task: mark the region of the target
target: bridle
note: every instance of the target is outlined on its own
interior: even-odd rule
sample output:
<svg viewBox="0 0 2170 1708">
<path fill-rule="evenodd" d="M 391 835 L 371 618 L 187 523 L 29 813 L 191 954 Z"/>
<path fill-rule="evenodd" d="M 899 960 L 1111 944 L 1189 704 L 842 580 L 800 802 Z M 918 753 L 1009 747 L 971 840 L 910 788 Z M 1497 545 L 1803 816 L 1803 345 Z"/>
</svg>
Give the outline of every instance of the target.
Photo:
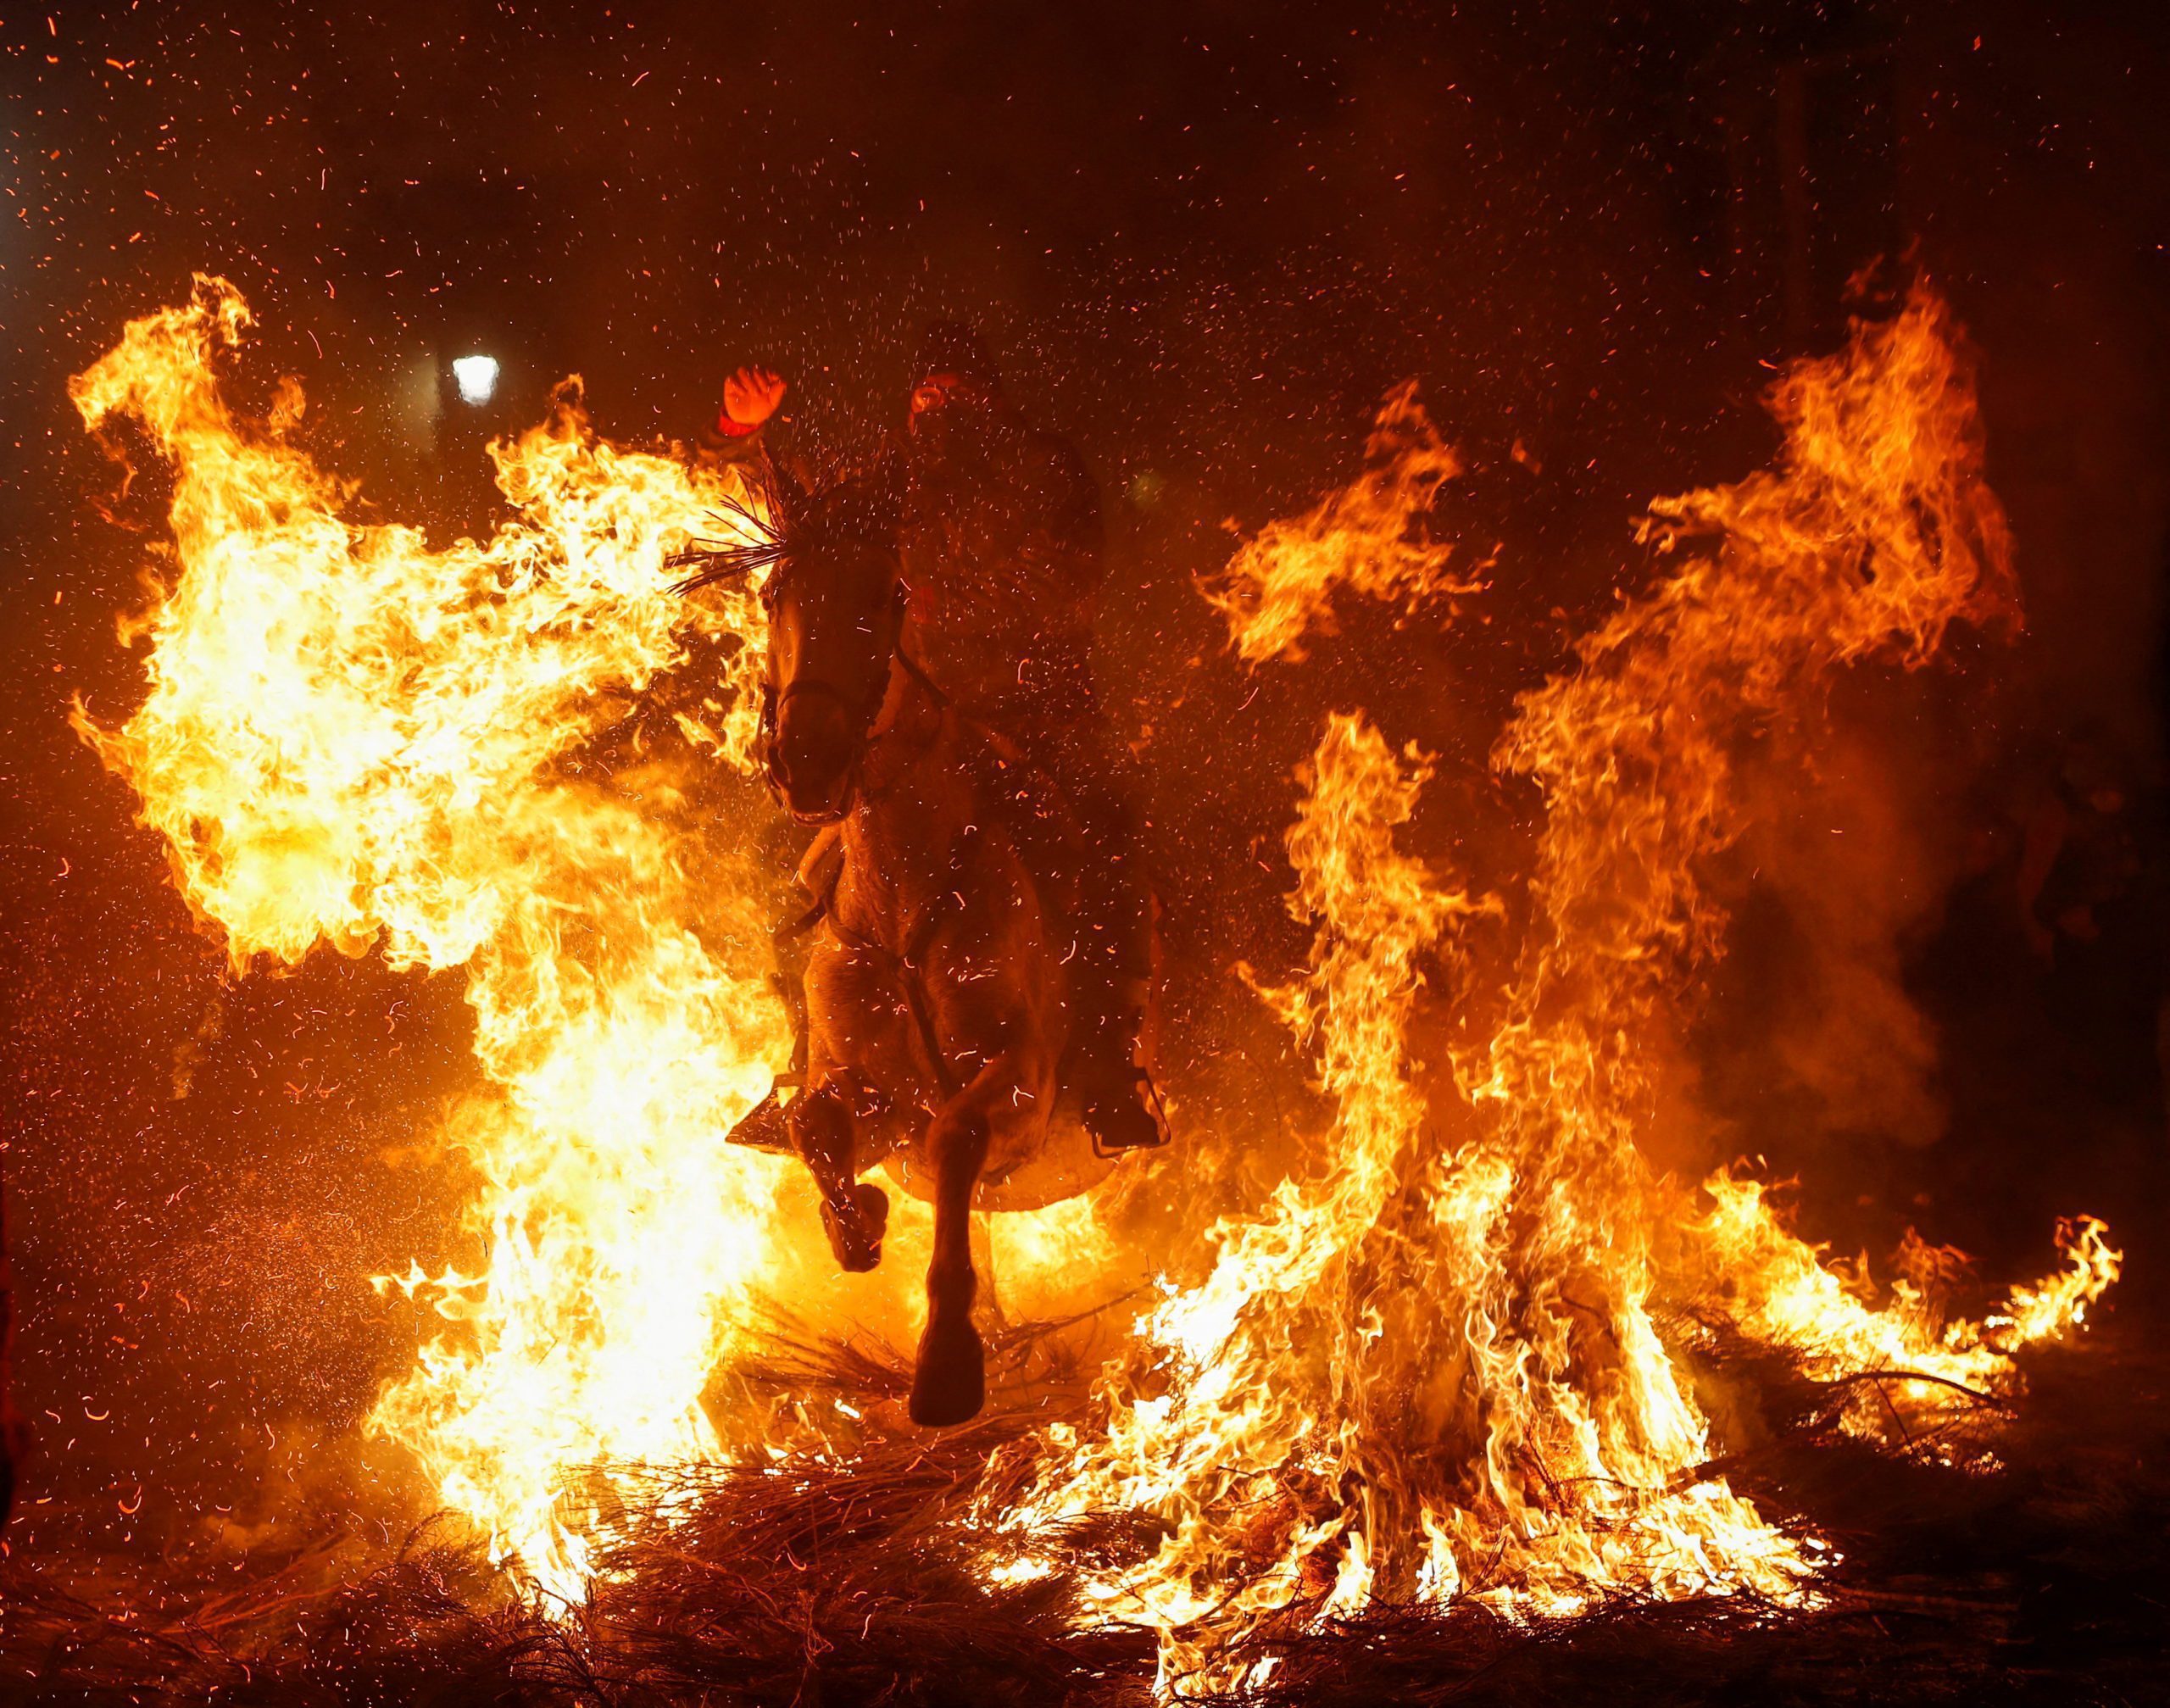
<svg viewBox="0 0 2170 1708">
<path fill-rule="evenodd" d="M 810 826 L 832 825 L 848 815 L 861 793 L 861 771 L 870 751 L 888 732 L 875 726 L 889 687 L 891 663 L 902 662 L 908 672 L 924 683 L 926 677 L 902 652 L 901 627 L 909 592 L 900 577 L 894 581 L 887 614 L 888 644 L 882 651 L 883 664 L 863 693 L 856 694 L 822 677 L 795 676 L 779 689 L 773 676 L 776 649 L 770 646 L 769 672 L 763 683 L 758 746 L 764 780 L 773 798 L 795 821 Z M 826 814 L 802 815 L 789 809 L 776 762 L 782 712 L 793 698 L 804 695 L 824 696 L 841 706 L 854 742 L 837 809 Z M 769 613 L 773 637 L 776 615 L 788 573 L 787 560 L 779 563 L 760 591 Z"/>
<path fill-rule="evenodd" d="M 876 725 L 895 668 L 901 667 L 941 705 L 948 702 L 902 646 L 902 633 L 909 592 L 890 553 L 890 592 L 887 609 L 876 615 L 889 625 L 870 682 L 859 692 L 821 677 L 797 675 L 780 686 L 776 678 L 777 616 L 783 596 L 804 571 L 798 563 L 798 548 L 820 549 L 798 530 L 781 529 L 733 502 L 726 506 L 754 537 L 753 543 L 711 547 L 693 541 L 667 560 L 674 567 L 700 566 L 696 573 L 675 583 L 672 591 L 682 595 L 767 569 L 758 593 L 769 618 L 770 631 L 755 748 L 765 781 L 772 796 L 796 821 L 809 825 L 832 825 L 847 815 L 855 800 L 863 797 L 860 774 L 870 750 L 890 732 Z M 777 763 L 782 715 L 794 698 L 804 695 L 824 696 L 839 707 L 854 746 L 844 771 L 839 809 L 829 813 L 803 815 L 789 809 Z"/>
</svg>

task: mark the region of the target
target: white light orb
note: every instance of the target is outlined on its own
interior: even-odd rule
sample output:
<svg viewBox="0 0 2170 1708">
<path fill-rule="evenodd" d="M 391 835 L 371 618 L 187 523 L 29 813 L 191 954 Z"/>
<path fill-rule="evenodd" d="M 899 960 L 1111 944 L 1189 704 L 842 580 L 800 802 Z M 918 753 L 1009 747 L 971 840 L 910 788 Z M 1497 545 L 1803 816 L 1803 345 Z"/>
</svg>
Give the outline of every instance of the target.
<svg viewBox="0 0 2170 1708">
<path fill-rule="evenodd" d="M 456 359 L 451 364 L 461 401 L 471 406 L 487 403 L 493 396 L 499 372 L 499 365 L 496 359 L 488 355 L 475 354 Z"/>
</svg>

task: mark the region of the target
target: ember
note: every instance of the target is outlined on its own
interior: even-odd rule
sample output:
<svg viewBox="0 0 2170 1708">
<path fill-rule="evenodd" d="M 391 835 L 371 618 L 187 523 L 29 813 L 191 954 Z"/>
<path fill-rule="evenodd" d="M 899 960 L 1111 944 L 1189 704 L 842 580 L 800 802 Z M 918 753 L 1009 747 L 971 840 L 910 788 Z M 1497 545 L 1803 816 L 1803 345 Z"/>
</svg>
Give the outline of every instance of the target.
<svg viewBox="0 0 2170 1708">
<path fill-rule="evenodd" d="M 2145 1349 L 2162 1218 L 2163 876 L 2146 647 L 2156 594 L 2089 580 L 2152 429 L 2029 355 L 1984 236 L 1889 220 L 1965 197 L 1986 102 L 2019 74 L 1900 27 L 1757 45 L 1614 19 L 1646 106 L 1627 155 L 1552 63 L 1472 93 L 1474 22 L 1132 31 L 1140 50 L 1226 62 L 1276 172 L 1233 174 L 1188 70 L 1149 150 L 1058 99 L 1089 31 L 1028 74 L 977 23 L 926 22 L 944 64 L 1048 97 L 951 90 L 1033 186 L 970 242 L 940 203 L 955 140 L 889 135 L 891 49 L 776 21 L 713 53 L 638 8 L 587 44 L 625 79 L 570 160 L 489 164 L 428 224 L 420 157 L 279 141 L 287 181 L 370 202 L 397 241 L 366 270 L 336 217 L 307 275 L 203 225 L 69 302 L 66 368 L 43 376 L 60 587 L 24 608 L 87 637 L 32 683 L 47 789 L 22 871 L 67 843 L 14 950 L 25 972 L 0 1349 L 0 1671 L 63 1694 L 598 1701 L 1525 1701 L 1561 1679 L 1653 1700 L 1961 1698 L 2047 1628 L 2041 1677 L 2119 1681 L 2159 1599 L 2159 1361 Z M 648 235 L 587 207 L 610 272 L 560 285 L 505 209 L 603 174 L 657 186 Z M 79 41 L 55 14 L 37 57 L 124 101 L 185 101 L 151 22 Z M 1110 203 L 1086 262 L 1060 258 L 1097 191 L 1062 128 L 1094 129 L 1122 181 L 1214 184 L 1208 224 Z M 1570 148 L 1495 171 L 1458 130 L 1559 107 Z M 459 37 L 464 90 L 559 51 L 509 14 Z M 1252 86 L 1272 35 L 1360 128 Z M 765 181 L 772 147 L 796 186 L 761 220 L 684 212 Z M 1553 195 L 1575 270 L 1516 247 Z M 158 147 L 139 160 L 147 203 L 192 218 Z M 1622 234 L 1603 224 L 1647 193 L 1678 216 Z M 793 126 L 819 113 L 849 161 L 807 157 Z M 250 229 L 300 241 L 270 189 Z"/>
<path fill-rule="evenodd" d="M 1900 314 L 1779 380 L 1772 403 L 1789 439 L 1772 474 L 1655 504 L 1644 538 L 1684 561 L 1578 648 L 1578 668 L 1524 697 L 1495 760 L 1538 780 L 1547 802 L 1527 937 L 1493 1039 L 1456 1063 L 1477 1126 L 1443 1148 L 1410 1081 L 1407 1032 L 1424 957 L 1504 904 L 1446 882 L 1394 846 L 1429 771 L 1356 713 L 1329 718 L 1289 839 L 1297 915 L 1316 928 L 1310 974 L 1265 998 L 1315 1054 L 1338 1117 L 1259 1211 L 1219 1224 L 1202 1281 L 1170 1282 L 1106 1380 L 1105 1421 L 1027 1441 L 1038 1482 L 996 1527 L 1032 1540 L 988 1560 L 997 1580 L 1088 1569 L 1094 1614 L 1160 1630 L 1163 1689 L 1241 1687 L 1258 1633 L 1294 1605 L 1313 1620 L 1416 1597 L 1560 1616 L 1611 1592 L 1811 1597 L 1815 1542 L 1778 1529 L 1705 1466 L 1714 1446 L 1655 1311 L 1723 1295 L 1730 1327 L 1826 1376 L 1874 1373 L 1889 1419 L 1915 1427 L 1960 1389 L 2010 1391 L 2017 1347 L 2068 1328 L 2116 1278 L 2120 1258 L 2090 1218 L 2064 1230 L 2070 1266 L 1978 1325 L 1907 1287 L 1883 1310 L 1852 1293 L 1774 1218 L 1758 1185 L 1720 1173 L 1694 1196 L 1650 1171 L 1634 1142 L 1650 1049 L 1698 965 L 1722 952 L 1725 920 L 1698 874 L 1739 832 L 1727 752 L 1749 720 L 1797 737 L 1828 670 L 1876 654 L 1921 666 L 1953 622 L 2009 609 L 2009 543 L 2001 511 L 1979 479 L 1980 431 L 1942 303 L 1918 286 Z M 719 476 L 596 440 L 575 402 L 496 457 L 515 517 L 486 543 L 431 553 L 408 531 L 346 522 L 338 483 L 225 409 L 211 364 L 248 322 L 231 287 L 203 280 L 193 305 L 143 320 L 75 388 L 87 423 L 134 413 L 175 464 L 179 581 L 149 618 L 151 698 L 121 730 L 81 729 L 141 793 L 192 904 L 226 932 L 238 970 L 314 944 L 469 971 L 481 1061 L 504 1095 L 455 1134 L 477 1163 L 487 1266 L 398 1279 L 459 1327 L 382 1396 L 370 1422 L 418 1454 L 444 1499 L 559 1601 L 582 1600 L 609 1506 L 565 1492 L 585 1466 L 830 1455 L 829 1442 L 776 1422 L 728 1448 L 698 1404 L 712 1368 L 747 1355 L 731 1302 L 788 1290 L 807 1248 L 772 1169 L 717 1142 L 767 1089 L 789 1046 L 751 955 L 751 900 L 674 803 L 688 787 L 652 760 L 609 793 L 554 776 L 550 765 L 681 654 L 680 621 L 737 643 L 716 712 L 723 756 L 748 754 L 744 667 L 763 640 L 749 593 L 680 608 L 668 596 L 673 554 L 758 500 Z M 1284 646 L 1360 550 L 1315 516 L 1238 558 L 1276 558 Z M 1061 1522 L 1135 1507 L 1167 1527 L 1151 1560 L 1105 1572 L 1043 1551 Z M 1232 609 L 1238 647 L 1256 651 L 1257 623 Z M 1380 530 L 1397 540 L 1410 506 L 1397 500 Z"/>
</svg>

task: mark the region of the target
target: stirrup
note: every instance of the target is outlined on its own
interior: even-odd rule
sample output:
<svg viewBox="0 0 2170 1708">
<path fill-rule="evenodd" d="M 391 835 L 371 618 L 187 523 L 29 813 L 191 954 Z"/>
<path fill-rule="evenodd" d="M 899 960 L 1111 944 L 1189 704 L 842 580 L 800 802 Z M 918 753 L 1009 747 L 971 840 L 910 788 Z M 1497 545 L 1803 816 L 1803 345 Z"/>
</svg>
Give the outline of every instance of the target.
<svg viewBox="0 0 2170 1708">
<path fill-rule="evenodd" d="M 797 1076 L 780 1077 L 766 1096 L 725 1134 L 728 1143 L 788 1154 L 793 1149 L 785 1116 L 785 1112 L 776 1088 L 788 1081 L 796 1083 Z"/>
<path fill-rule="evenodd" d="M 1093 1153 L 1098 1159 L 1109 1160 L 1134 1152 L 1165 1148 L 1172 1139 L 1158 1088 L 1148 1071 L 1135 1066 L 1128 1095 L 1121 1118 L 1127 1118 L 1133 1112 L 1145 1119 L 1152 1135 L 1122 1143 L 1105 1143 L 1093 1123 L 1093 1105 L 1088 1104 L 1081 1115 Z"/>
</svg>

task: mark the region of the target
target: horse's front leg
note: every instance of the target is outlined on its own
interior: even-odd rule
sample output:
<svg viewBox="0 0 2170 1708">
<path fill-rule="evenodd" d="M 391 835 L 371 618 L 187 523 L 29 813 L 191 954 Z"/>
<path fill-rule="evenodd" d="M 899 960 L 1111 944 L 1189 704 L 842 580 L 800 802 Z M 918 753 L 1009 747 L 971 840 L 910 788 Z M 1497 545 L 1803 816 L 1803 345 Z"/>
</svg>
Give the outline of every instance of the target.
<svg viewBox="0 0 2170 1708">
<path fill-rule="evenodd" d="M 917 1353 L 909 1412 L 915 1421 L 926 1427 L 960 1423 L 977 1414 L 984 1402 L 984 1355 L 981 1338 L 971 1318 L 976 1282 L 971 1248 L 971 1211 L 976 1188 L 988 1152 L 993 1111 L 1019 1084 L 1014 1054 L 1006 1050 L 986 1062 L 970 1084 L 943 1104 L 929 1125 L 926 1141 L 935 1177 L 932 1254 L 926 1277 L 928 1316 Z"/>
<path fill-rule="evenodd" d="M 858 1119 L 851 1099 L 838 1079 L 832 1076 L 787 1106 L 785 1117 L 795 1150 L 810 1171 L 821 1195 L 822 1223 L 841 1268 L 860 1273 L 874 1269 L 879 1264 L 888 1209 L 887 1194 L 877 1186 L 856 1181 Z"/>
</svg>

